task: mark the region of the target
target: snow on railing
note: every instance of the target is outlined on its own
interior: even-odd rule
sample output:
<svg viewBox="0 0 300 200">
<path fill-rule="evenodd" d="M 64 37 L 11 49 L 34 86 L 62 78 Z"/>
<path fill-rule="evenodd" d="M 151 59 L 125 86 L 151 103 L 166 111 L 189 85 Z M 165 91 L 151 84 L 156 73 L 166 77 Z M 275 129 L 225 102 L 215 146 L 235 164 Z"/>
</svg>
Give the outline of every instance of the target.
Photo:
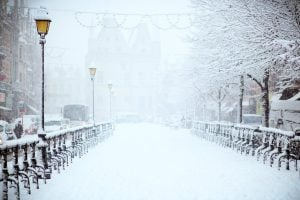
<svg viewBox="0 0 300 200">
<path fill-rule="evenodd" d="M 113 127 L 111 122 L 104 122 L 93 125 L 85 125 L 58 131 L 46 133 L 45 135 L 35 135 L 25 136 L 19 139 L 5 142 L 4 144 L 0 145 L 0 161 L 2 164 L 2 177 L 0 181 L 3 182 L 2 187 L 2 199 L 7 200 L 9 188 L 15 188 L 14 194 L 16 199 L 20 199 L 20 192 L 21 184 L 23 184 L 29 194 L 31 193 L 31 189 L 30 185 L 36 185 L 36 188 L 39 188 L 39 180 L 42 179 L 46 184 L 46 179 L 49 179 L 55 169 L 59 174 L 62 167 L 63 170 L 71 163 L 75 157 L 80 157 L 87 152 L 90 147 L 94 146 L 111 134 Z M 22 158 L 22 162 L 18 161 Z"/>
<path fill-rule="evenodd" d="M 256 130 L 260 127 L 258 126 L 252 125 L 242 124 L 234 124 L 234 127 L 244 129 L 252 129 Z"/>
<path fill-rule="evenodd" d="M 274 133 L 275 134 L 284 136 L 293 137 L 295 136 L 295 132 L 290 131 L 286 131 L 279 129 L 267 127 L 260 126 L 259 129 L 260 130 L 264 132 Z"/>
<path fill-rule="evenodd" d="M 285 131 L 280 129 L 270 128 L 259 126 L 254 126 L 243 124 L 236 124 L 220 122 L 212 122 L 194 121 L 192 131 L 193 132 L 203 138 L 217 143 L 224 147 L 228 147 L 236 150 L 247 155 L 250 154 L 257 157 L 257 161 L 261 157 L 263 157 L 263 162 L 269 161 L 271 167 L 277 159 L 278 168 L 279 170 L 283 161 L 286 165 L 286 169 L 290 169 L 290 163 L 294 163 L 296 169 L 297 171 L 297 161 L 300 160 L 300 132 Z"/>
<path fill-rule="evenodd" d="M 28 135 L 26 136 L 25 136 L 19 139 L 5 141 L 1 146 L 0 144 L 0 150 L 2 150 L 10 148 L 14 148 L 16 146 L 21 146 L 27 144 L 37 143 L 38 142 L 38 138 L 37 135 Z"/>
<path fill-rule="evenodd" d="M 267 127 L 265 127 L 257 125 L 239 124 L 235 124 L 228 122 L 229 123 L 223 122 L 219 122 L 215 121 L 209 122 L 199 121 L 195 121 L 194 124 L 195 127 L 195 124 L 201 124 L 207 127 L 209 126 L 230 127 L 238 129 L 252 129 L 257 131 L 258 132 L 266 132 L 273 133 L 279 135 L 291 137 L 295 137 L 295 133 L 291 131 L 287 131 L 279 129 Z"/>
</svg>

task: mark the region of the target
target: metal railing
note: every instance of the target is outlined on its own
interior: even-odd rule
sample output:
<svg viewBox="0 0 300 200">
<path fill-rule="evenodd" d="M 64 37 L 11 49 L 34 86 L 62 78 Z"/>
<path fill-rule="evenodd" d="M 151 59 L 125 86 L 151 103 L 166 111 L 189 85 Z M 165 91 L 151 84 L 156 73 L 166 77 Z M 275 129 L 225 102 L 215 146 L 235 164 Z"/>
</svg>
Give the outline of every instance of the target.
<svg viewBox="0 0 300 200">
<path fill-rule="evenodd" d="M 284 131 L 279 129 L 262 127 L 256 127 L 247 125 L 213 122 L 194 121 L 193 124 L 192 132 L 200 137 L 218 144 L 224 147 L 231 148 L 241 154 L 256 156 L 258 162 L 261 158 L 264 164 L 268 162 L 271 167 L 277 162 L 277 166 L 280 171 L 283 163 L 285 163 L 285 169 L 289 170 L 292 162 L 296 171 L 298 170 L 297 162 L 300 160 L 300 136 L 299 132 Z"/>
<path fill-rule="evenodd" d="M 81 126 L 59 131 L 49 133 L 39 138 L 35 134 L 31 137 L 25 137 L 17 140 L 9 141 L 2 145 L 0 145 L 0 158 L 2 169 L 2 173 L 0 181 L 2 182 L 2 200 L 12 199 L 9 196 L 9 190 L 14 190 L 13 193 L 15 199 L 20 199 L 20 192 L 21 184 L 26 189 L 28 194 L 31 194 L 33 185 L 38 190 L 40 185 L 39 182 L 42 181 L 46 184 L 46 180 L 51 178 L 51 174 L 55 171 L 59 173 L 72 163 L 75 157 L 81 157 L 88 152 L 90 148 L 96 145 L 112 134 L 113 125 L 109 122 L 92 125 Z"/>
</svg>

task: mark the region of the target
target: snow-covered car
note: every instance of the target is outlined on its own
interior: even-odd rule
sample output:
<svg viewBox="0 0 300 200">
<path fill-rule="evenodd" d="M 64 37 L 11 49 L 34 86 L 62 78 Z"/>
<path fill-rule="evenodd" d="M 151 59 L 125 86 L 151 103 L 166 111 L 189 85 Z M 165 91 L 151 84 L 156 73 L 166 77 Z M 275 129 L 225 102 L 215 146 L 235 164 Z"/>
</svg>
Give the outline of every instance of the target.
<svg viewBox="0 0 300 200">
<path fill-rule="evenodd" d="M 61 120 L 47 120 L 47 122 L 46 120 L 44 124 L 45 128 L 46 133 L 47 132 L 51 132 L 61 130 L 63 129 L 63 124 Z"/>
<path fill-rule="evenodd" d="M 55 115 L 45 115 L 45 120 L 44 124 L 45 128 L 44 126 L 46 132 L 58 131 L 63 129 L 63 118 L 59 116 Z"/>
<path fill-rule="evenodd" d="M 271 102 L 270 117 L 270 124 L 272 127 L 279 128 L 284 130 L 293 131 L 300 129 L 300 88 L 299 86 L 297 87 L 290 87 L 286 88 L 280 93 L 273 95 Z"/>
<path fill-rule="evenodd" d="M 16 124 L 20 121 L 21 121 L 23 126 L 24 134 L 28 135 L 32 134 L 36 134 L 38 129 L 39 120 L 39 116 L 37 115 L 25 115 L 21 118 L 17 118 L 14 123 Z"/>
<path fill-rule="evenodd" d="M 70 127 L 75 127 L 82 126 L 87 124 L 87 122 L 83 121 L 72 121 L 71 119 L 69 126 Z M 90 121 L 89 120 L 89 124 L 92 124 L 94 122 Z"/>
<path fill-rule="evenodd" d="M 242 123 L 245 124 L 258 126 L 262 125 L 262 117 L 261 115 L 253 114 L 243 114 L 243 116 Z"/>
<path fill-rule="evenodd" d="M 8 122 L 1 120 L 0 121 L 0 145 L 4 143 L 6 142 L 4 141 L 16 139 L 16 137 L 13 131 L 13 125 L 8 123 Z"/>
<path fill-rule="evenodd" d="M 62 128 L 65 129 L 70 128 L 71 124 L 70 126 L 70 120 L 68 119 L 62 119 Z"/>
</svg>

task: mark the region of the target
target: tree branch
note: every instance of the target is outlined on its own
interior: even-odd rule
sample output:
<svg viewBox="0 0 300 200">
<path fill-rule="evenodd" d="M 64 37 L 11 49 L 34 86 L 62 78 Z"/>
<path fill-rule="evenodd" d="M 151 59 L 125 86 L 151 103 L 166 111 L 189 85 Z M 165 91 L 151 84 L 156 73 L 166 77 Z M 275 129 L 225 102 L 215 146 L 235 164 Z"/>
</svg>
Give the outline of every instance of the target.
<svg viewBox="0 0 300 200">
<path fill-rule="evenodd" d="M 262 91 L 264 89 L 260 81 L 259 81 L 251 75 L 249 74 L 247 74 L 247 78 L 248 77 L 257 83 L 261 89 Z"/>
</svg>

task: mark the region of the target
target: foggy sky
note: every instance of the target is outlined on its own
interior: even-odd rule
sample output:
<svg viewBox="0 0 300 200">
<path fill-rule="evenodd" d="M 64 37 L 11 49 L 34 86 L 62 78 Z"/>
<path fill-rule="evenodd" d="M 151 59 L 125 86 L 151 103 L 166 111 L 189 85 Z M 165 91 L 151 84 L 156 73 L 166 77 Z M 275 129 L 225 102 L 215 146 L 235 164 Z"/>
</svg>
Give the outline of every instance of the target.
<svg viewBox="0 0 300 200">
<path fill-rule="evenodd" d="M 121 12 L 130 14 L 135 13 L 147 14 L 160 13 L 176 13 L 191 12 L 190 4 L 189 0 L 125 0 L 109 0 L 111 1 L 103 0 L 63 0 L 65 1 L 57 0 L 28 0 L 29 6 L 38 7 L 42 6 L 47 8 L 52 21 L 50 28 L 49 33 L 46 37 L 47 42 L 46 49 L 52 47 L 59 47 L 64 48 L 64 50 L 56 49 L 64 53 L 62 55 L 59 59 L 60 63 L 76 65 L 80 66 L 84 65 L 84 61 L 87 50 L 87 45 L 89 29 L 85 27 L 83 27 L 75 21 L 74 11 L 112 12 L 111 13 Z M 163 57 L 168 54 L 180 54 L 188 52 L 187 44 L 182 40 L 185 39 L 185 31 L 177 30 L 168 30 L 166 31 L 158 30 L 159 36 L 160 37 Z M 46 63 L 58 62 L 57 56 L 49 55 L 46 59 Z M 53 53 L 54 55 L 59 54 L 59 52 Z M 98 30 L 101 28 L 99 25 Z"/>
</svg>

